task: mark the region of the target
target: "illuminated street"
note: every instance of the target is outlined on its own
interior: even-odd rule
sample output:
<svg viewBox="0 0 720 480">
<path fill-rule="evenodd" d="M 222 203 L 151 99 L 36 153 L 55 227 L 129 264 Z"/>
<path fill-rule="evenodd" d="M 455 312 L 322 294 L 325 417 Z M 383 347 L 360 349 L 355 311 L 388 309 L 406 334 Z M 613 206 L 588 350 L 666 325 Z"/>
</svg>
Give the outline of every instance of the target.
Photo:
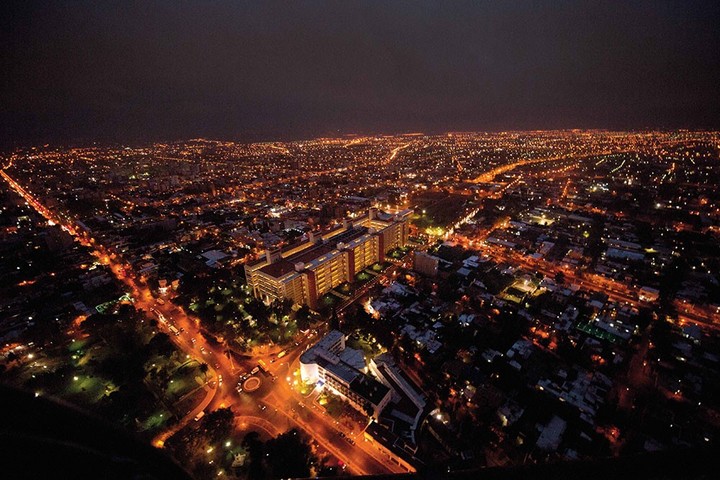
<svg viewBox="0 0 720 480">
<path fill-rule="evenodd" d="M 151 478 L 159 480 L 272 480 L 298 478 L 555 478 L 665 480 L 713 478 L 720 464 L 720 273 L 720 5 L 713 2 L 331 2 L 47 2 L 9 0 L 0 6 L 3 86 L 0 113 L 0 402 L 7 415 L 0 433 L 7 471 L 29 478 Z"/>
</svg>

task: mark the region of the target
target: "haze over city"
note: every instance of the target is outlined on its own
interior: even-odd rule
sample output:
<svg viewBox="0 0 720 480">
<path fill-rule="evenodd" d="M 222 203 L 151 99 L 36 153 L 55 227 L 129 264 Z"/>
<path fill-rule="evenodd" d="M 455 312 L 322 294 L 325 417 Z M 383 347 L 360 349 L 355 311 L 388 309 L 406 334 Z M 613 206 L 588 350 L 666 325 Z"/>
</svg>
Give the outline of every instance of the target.
<svg viewBox="0 0 720 480">
<path fill-rule="evenodd" d="M 720 49 L 720 6 L 715 2 L 694 1 L 612 2 L 381 2 L 186 2 L 55 2 L 2 2 L 2 35 L 0 135 L 3 145 L 22 142 L 163 141 L 202 137 L 223 140 L 289 140 L 341 134 L 352 134 L 581 128 L 637 129 L 656 128 L 716 128 L 720 123 L 720 65 L 717 53 Z"/>
<path fill-rule="evenodd" d="M 0 444 L 9 478 L 280 479 L 363 475 L 367 478 L 567 478 L 710 479 L 720 466 L 716 453 L 720 430 L 720 121 L 720 7 L 706 2 L 422 2 L 9 2 L 0 7 L 0 390 Z"/>
</svg>

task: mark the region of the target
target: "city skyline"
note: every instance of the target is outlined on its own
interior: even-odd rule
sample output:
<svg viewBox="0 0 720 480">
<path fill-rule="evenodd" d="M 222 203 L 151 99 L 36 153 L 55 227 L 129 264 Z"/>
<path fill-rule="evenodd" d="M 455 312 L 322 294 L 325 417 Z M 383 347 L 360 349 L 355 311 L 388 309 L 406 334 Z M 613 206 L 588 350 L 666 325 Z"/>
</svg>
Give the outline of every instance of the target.
<svg viewBox="0 0 720 480">
<path fill-rule="evenodd" d="M 697 0 L 501 0 L 333 1 L 167 0 L 11 0 L 0 3 L 0 401 L 3 474 L 23 478 L 150 478 L 180 480 L 270 480 L 290 478 L 606 478 L 690 480 L 717 476 L 720 462 L 720 127 L 720 3 Z"/>
<path fill-rule="evenodd" d="M 143 145 L 41 146 L 15 149 L 0 162 L 0 363 L 3 383 L 31 397 L 41 412 L 48 412 L 47 398 L 66 400 L 138 436 L 140 445 L 168 454 L 198 480 L 222 477 L 242 479 L 441 472 L 449 474 L 489 467 L 534 467 L 548 463 L 645 460 L 626 471 L 641 479 L 651 451 L 683 455 L 682 444 L 699 456 L 716 444 L 719 432 L 720 340 L 719 173 L 720 133 L 716 131 L 626 131 L 560 131 L 333 137 L 283 142 L 243 143 L 200 139 Z"/>
</svg>

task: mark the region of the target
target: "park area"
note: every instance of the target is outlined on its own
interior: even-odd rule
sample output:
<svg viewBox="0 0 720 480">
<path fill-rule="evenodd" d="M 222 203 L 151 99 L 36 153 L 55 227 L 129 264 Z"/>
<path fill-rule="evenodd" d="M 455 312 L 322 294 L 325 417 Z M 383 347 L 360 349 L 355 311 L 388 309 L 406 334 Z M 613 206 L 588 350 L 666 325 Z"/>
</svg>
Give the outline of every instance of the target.
<svg viewBox="0 0 720 480">
<path fill-rule="evenodd" d="M 146 318 L 131 305 L 123 305 L 121 308 L 91 315 L 77 324 L 52 344 L 35 350 L 23 359 L 18 359 L 23 368 L 15 368 L 5 374 L 14 376 L 13 381 L 38 395 L 46 395 L 59 398 L 84 407 L 140 433 L 148 438 L 175 421 L 198 403 L 204 394 L 203 387 L 207 381 L 207 367 L 187 357 L 177 349 L 166 334 L 158 332 L 156 321 Z"/>
</svg>

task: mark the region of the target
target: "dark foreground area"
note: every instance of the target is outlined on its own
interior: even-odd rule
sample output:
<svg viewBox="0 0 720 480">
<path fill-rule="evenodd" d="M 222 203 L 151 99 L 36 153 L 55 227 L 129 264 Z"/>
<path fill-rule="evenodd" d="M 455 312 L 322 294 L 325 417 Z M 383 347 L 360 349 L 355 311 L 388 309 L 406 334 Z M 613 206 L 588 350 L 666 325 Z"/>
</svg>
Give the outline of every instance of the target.
<svg viewBox="0 0 720 480">
<path fill-rule="evenodd" d="M 0 406 L 6 417 L 0 425 L 0 448 L 3 453 L 3 478 L 22 479 L 65 478 L 92 478 L 115 479 L 135 478 L 150 479 L 191 479 L 189 475 L 163 453 L 106 423 L 71 406 L 0 385 Z M 374 479 L 408 478 L 427 479 L 447 478 L 452 479 L 512 480 L 519 479 L 585 479 L 682 480 L 715 478 L 720 467 L 720 456 L 717 451 L 709 449 L 683 449 L 625 457 L 502 468 L 492 468 L 453 472 L 440 471 L 429 469 L 414 474 L 366 476 L 361 478 Z"/>
</svg>

